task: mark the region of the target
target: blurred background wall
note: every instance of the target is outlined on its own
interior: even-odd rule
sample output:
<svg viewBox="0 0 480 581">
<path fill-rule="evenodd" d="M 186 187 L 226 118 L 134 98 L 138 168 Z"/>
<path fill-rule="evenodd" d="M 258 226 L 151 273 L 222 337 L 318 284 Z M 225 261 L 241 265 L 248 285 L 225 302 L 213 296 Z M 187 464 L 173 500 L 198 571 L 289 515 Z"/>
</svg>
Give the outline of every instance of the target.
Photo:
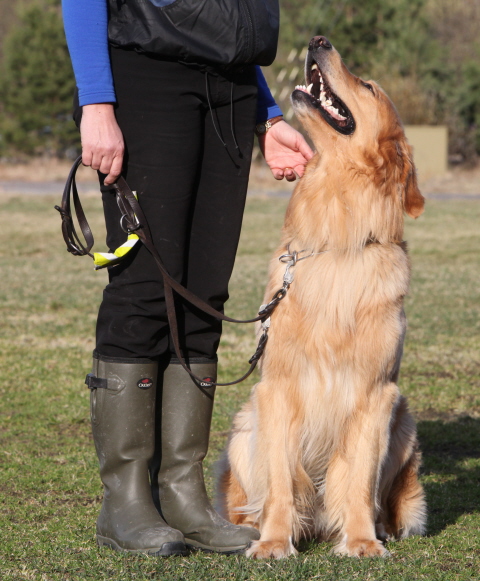
<svg viewBox="0 0 480 581">
<path fill-rule="evenodd" d="M 277 61 L 264 70 L 272 91 L 288 119 L 295 124 L 288 97 L 296 84 L 303 83 L 303 62 L 306 44 L 313 35 L 322 34 L 327 36 L 341 53 L 347 66 L 357 75 L 378 81 L 390 95 L 407 125 L 446 126 L 448 134 L 448 158 L 450 163 L 477 164 L 480 153 L 480 0 L 322 0 L 281 0 L 281 32 Z M 78 136 L 71 120 L 71 106 L 74 81 L 63 32 L 59 0 L 0 0 L 0 158 L 6 161 L 15 161 L 34 155 L 73 158 L 79 150 Z"/>
</svg>

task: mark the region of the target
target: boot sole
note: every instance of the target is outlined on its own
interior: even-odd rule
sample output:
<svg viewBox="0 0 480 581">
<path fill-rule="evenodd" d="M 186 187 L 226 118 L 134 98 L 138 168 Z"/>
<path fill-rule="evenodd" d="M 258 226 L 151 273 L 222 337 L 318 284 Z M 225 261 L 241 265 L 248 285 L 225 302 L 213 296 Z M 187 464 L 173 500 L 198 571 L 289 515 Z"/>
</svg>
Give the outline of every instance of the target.
<svg viewBox="0 0 480 581">
<path fill-rule="evenodd" d="M 103 537 L 97 535 L 97 543 L 100 548 L 106 547 L 119 552 L 125 552 L 133 554 L 147 554 L 151 556 L 159 556 L 163 557 L 174 556 L 188 556 L 188 550 L 185 544 L 181 542 L 168 542 L 163 544 L 160 548 L 144 549 L 139 549 L 135 550 L 122 548 L 114 540 Z"/>
<path fill-rule="evenodd" d="M 196 541 L 186 538 L 185 540 L 187 548 L 193 550 L 198 550 L 207 553 L 218 553 L 227 555 L 240 554 L 244 554 L 251 544 L 243 545 L 231 547 L 218 547 L 205 545 Z"/>
</svg>

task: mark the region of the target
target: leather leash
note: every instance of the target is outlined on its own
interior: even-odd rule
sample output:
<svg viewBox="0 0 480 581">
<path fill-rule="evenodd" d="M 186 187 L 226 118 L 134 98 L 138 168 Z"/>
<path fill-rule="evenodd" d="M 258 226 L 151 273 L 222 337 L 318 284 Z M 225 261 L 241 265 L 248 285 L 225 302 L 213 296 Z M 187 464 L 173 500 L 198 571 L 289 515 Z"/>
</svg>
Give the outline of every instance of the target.
<svg viewBox="0 0 480 581">
<path fill-rule="evenodd" d="M 249 360 L 250 368 L 242 377 L 234 381 L 224 383 L 214 382 L 207 382 L 203 379 L 196 376 L 189 368 L 181 354 L 177 319 L 175 309 L 174 291 L 195 307 L 215 318 L 228 322 L 239 323 L 251 323 L 259 321 L 265 323 L 280 301 L 286 296 L 289 284 L 285 284 L 274 295 L 269 303 L 261 306 L 257 316 L 251 319 L 241 320 L 232 318 L 216 310 L 172 278 L 166 269 L 153 241 L 147 220 L 135 196 L 124 178 L 120 176 L 112 186 L 116 193 L 118 205 L 122 213 L 122 226 L 127 232 L 136 234 L 152 255 L 163 277 L 167 317 L 175 353 L 181 365 L 190 375 L 198 385 L 219 386 L 227 386 L 239 383 L 245 379 L 252 373 L 264 351 L 268 338 L 268 325 L 262 325 L 263 331 L 254 354 Z M 59 211 L 62 221 L 62 233 L 69 252 L 77 256 L 89 255 L 93 258 L 90 251 L 94 243 L 94 238 L 81 204 L 75 180 L 76 172 L 83 159 L 80 155 L 75 161 L 69 173 L 62 197 L 61 205 L 54 208 Z M 85 239 L 85 244 L 80 241 L 74 226 L 71 210 L 70 197 L 73 197 L 74 206 L 79 226 Z"/>
</svg>

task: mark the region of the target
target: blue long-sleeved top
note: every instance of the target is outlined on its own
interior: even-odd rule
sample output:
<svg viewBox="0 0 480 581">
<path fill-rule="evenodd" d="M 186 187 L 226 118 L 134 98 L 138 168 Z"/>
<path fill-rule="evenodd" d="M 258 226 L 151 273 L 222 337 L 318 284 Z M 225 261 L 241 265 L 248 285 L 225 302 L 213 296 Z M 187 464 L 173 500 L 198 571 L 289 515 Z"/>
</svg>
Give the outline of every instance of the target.
<svg viewBox="0 0 480 581">
<path fill-rule="evenodd" d="M 66 36 L 79 94 L 80 106 L 97 103 L 115 102 L 116 99 L 108 51 L 108 23 L 107 0 L 62 0 L 63 17 Z M 272 96 L 260 67 L 256 67 L 258 87 L 257 122 L 265 121 L 282 113 Z M 156 0 L 158 4 L 162 2 L 167 4 L 173 0 Z"/>
</svg>

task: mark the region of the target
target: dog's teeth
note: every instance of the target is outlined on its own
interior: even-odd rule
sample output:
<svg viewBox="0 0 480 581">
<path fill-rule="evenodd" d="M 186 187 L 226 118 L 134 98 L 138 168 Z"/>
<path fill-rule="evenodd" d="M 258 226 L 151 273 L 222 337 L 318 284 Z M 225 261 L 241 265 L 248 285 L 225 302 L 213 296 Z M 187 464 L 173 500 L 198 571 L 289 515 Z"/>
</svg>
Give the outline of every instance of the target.
<svg viewBox="0 0 480 581">
<path fill-rule="evenodd" d="M 326 99 L 325 93 L 323 90 L 320 94 L 320 100 L 322 104 L 325 103 Z"/>
<path fill-rule="evenodd" d="M 313 63 L 311 67 L 311 71 L 319 69 L 318 68 L 318 67 L 316 63 Z"/>
<path fill-rule="evenodd" d="M 325 104 L 328 108 L 329 107 L 332 105 L 332 101 L 330 99 L 326 99 L 328 100 L 325 100 Z"/>
<path fill-rule="evenodd" d="M 313 83 L 312 83 L 308 86 L 307 90 L 311 95 L 312 93 Z"/>
<path fill-rule="evenodd" d="M 340 114 L 338 110 L 335 107 L 331 106 L 324 106 L 324 109 L 334 117 L 335 119 L 340 120 L 346 120 L 347 118 Z"/>
</svg>

